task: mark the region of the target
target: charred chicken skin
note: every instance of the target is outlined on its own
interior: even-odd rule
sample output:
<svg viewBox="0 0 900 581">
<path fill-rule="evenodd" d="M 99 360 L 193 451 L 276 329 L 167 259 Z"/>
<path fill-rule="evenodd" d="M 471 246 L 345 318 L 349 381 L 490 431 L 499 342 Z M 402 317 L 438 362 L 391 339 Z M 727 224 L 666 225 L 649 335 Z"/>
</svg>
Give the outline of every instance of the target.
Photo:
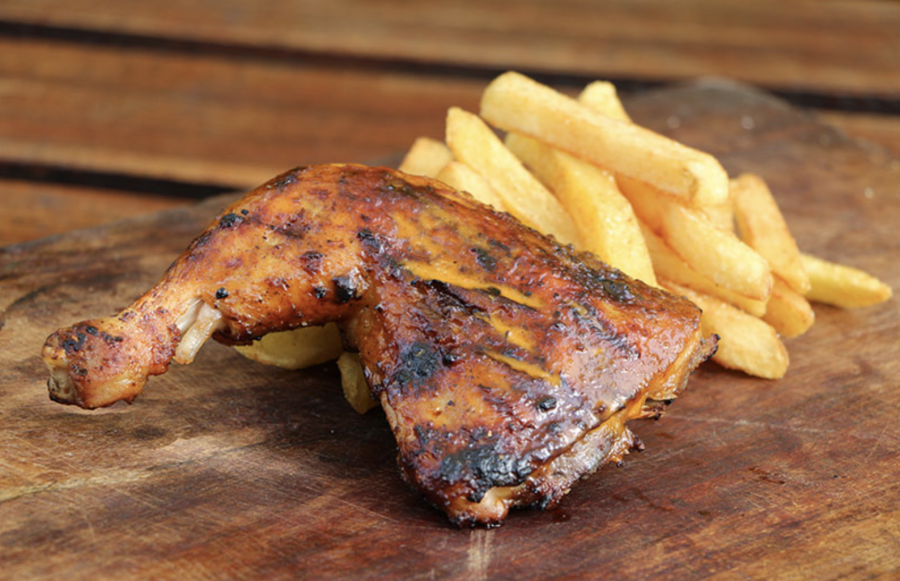
<svg viewBox="0 0 900 581">
<path fill-rule="evenodd" d="M 170 267 L 159 283 L 116 317 L 81 322 L 50 335 L 42 353 L 52 373 L 48 384 L 52 399 L 90 409 L 136 398 L 150 375 L 165 373 L 172 359 L 187 364 L 210 335 L 226 343 L 246 343 L 267 333 L 336 321 L 347 349 L 358 351 L 373 398 L 381 402 L 397 442 L 401 475 L 457 524 L 498 524 L 513 505 L 555 505 L 575 482 L 608 461 L 617 461 L 639 443 L 624 423 L 630 419 L 654 415 L 683 388 L 691 371 L 714 350 L 715 340 L 701 337 L 698 309 L 688 301 L 650 287 L 546 237 L 440 183 L 386 169 L 352 165 L 326 165 L 295 169 L 268 182 L 225 210 Z"/>
</svg>

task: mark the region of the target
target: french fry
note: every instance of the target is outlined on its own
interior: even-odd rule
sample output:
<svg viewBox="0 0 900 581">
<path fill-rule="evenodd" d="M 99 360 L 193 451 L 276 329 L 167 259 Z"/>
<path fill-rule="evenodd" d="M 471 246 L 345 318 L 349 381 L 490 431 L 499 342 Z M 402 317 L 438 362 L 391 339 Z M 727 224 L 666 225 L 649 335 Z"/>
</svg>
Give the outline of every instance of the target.
<svg viewBox="0 0 900 581">
<path fill-rule="evenodd" d="M 436 178 L 457 190 L 468 192 L 478 201 L 491 206 L 498 211 L 504 211 L 504 205 L 499 195 L 486 179 L 468 166 L 460 162 L 453 161 L 447 165 L 437 174 Z"/>
<path fill-rule="evenodd" d="M 632 121 L 618 97 L 616 87 L 611 83 L 607 81 L 594 81 L 586 86 L 578 97 L 578 102 L 587 107 L 610 118 L 625 122 L 630 122 Z"/>
<path fill-rule="evenodd" d="M 339 331 L 333 322 L 323 326 L 307 327 L 281 332 L 270 333 L 248 346 L 235 346 L 236 350 L 243 355 L 258 362 L 287 369 L 302 369 L 336 359 L 341 376 L 341 382 L 345 398 L 356 411 L 362 414 L 378 405 L 371 397 L 358 354 L 343 352 Z"/>
<path fill-rule="evenodd" d="M 767 306 L 766 301 L 756 300 L 740 295 L 716 284 L 696 271 L 682 259 L 668 246 L 666 242 L 645 225 L 641 223 L 641 229 L 649 251 L 654 269 L 658 277 L 720 299 L 756 317 L 761 317 L 765 314 Z"/>
<path fill-rule="evenodd" d="M 775 276 L 772 294 L 767 303 L 767 309 L 763 319 L 784 337 L 791 338 L 798 336 L 806 332 L 813 325 L 815 318 L 815 313 L 807 300 L 801 295 L 792 289 L 780 278 Z"/>
<path fill-rule="evenodd" d="M 453 106 L 448 112 L 446 127 L 446 141 L 456 159 L 474 170 L 487 180 L 499 195 L 506 210 L 522 222 L 546 234 L 554 235 L 563 244 L 573 243 L 578 244 L 577 232 L 571 219 L 559 202 L 522 164 L 506 147 L 488 126 L 478 116 Z"/>
<path fill-rule="evenodd" d="M 399 170 L 412 175 L 417 175 L 434 178 L 448 164 L 453 160 L 453 155 L 449 148 L 442 142 L 426 137 L 420 137 L 415 141 L 398 168 Z"/>
<path fill-rule="evenodd" d="M 801 259 L 810 281 L 810 291 L 805 295 L 808 300 L 849 309 L 869 306 L 891 299 L 892 289 L 886 284 L 862 270 L 828 261 L 802 252 Z"/>
<path fill-rule="evenodd" d="M 481 114 L 484 119 L 503 130 L 525 134 L 620 174 L 643 180 L 689 204 L 700 205 L 725 203 L 728 198 L 728 177 L 719 162 L 712 156 L 688 147 L 642 127 L 607 117 L 548 87 L 517 73 L 509 72 L 500 76 L 490 83 L 482 95 Z"/>
<path fill-rule="evenodd" d="M 358 354 L 345 352 L 337 359 L 337 365 L 341 374 L 341 381 L 344 397 L 357 413 L 363 414 L 379 404 L 371 397 L 370 392 Z"/>
<path fill-rule="evenodd" d="M 806 273 L 795 241 L 775 200 L 765 182 L 757 175 L 745 173 L 731 181 L 731 185 L 738 231 L 743 241 L 753 248 L 768 261 L 773 273 L 779 276 L 797 293 L 804 294 L 810 290 L 809 279 Z"/>
<path fill-rule="evenodd" d="M 696 271 L 716 284 L 733 292 L 755 300 L 767 300 L 772 288 L 772 276 L 768 264 L 759 254 L 742 242 L 732 233 L 716 228 L 703 214 L 692 208 L 685 207 L 670 197 L 639 181 L 625 178 L 619 180 L 620 190 L 629 199 L 638 218 L 659 234 L 674 251 Z"/>
<path fill-rule="evenodd" d="M 305 327 L 289 331 L 270 333 L 246 346 L 234 346 L 241 355 L 258 362 L 287 369 L 300 369 L 324 363 L 338 358 L 342 351 L 341 337 L 337 327 L 333 322 L 323 326 Z"/>
<path fill-rule="evenodd" d="M 718 348 L 713 360 L 726 368 L 740 370 L 754 376 L 769 379 L 778 379 L 784 376 L 789 364 L 789 356 L 775 329 L 763 321 L 715 298 L 697 292 L 660 278 L 661 285 L 674 294 L 679 294 L 686 297 L 702 309 L 701 326 L 704 334 L 716 333 L 720 337 Z"/>
<path fill-rule="evenodd" d="M 621 194 L 611 173 L 523 135 L 509 132 L 506 138 L 506 145 L 532 172 L 546 186 L 554 193 L 573 220 L 578 230 L 583 249 L 593 253 L 606 263 L 619 269 L 631 276 L 654 286 L 657 284 L 649 254 L 634 213 L 627 199 Z"/>
<path fill-rule="evenodd" d="M 772 276 L 767 262 L 755 252 L 734 236 L 717 229 L 701 216 L 676 203 L 671 203 L 663 214 L 662 236 L 682 258 L 699 272 L 720 285 L 736 293 L 758 300 L 768 300 L 773 283 Z"/>
<path fill-rule="evenodd" d="M 661 231 L 663 222 L 663 212 L 666 200 L 660 201 L 662 194 L 652 186 L 644 182 L 622 175 L 617 175 L 616 179 L 620 192 L 627 198 L 639 220 L 655 231 Z"/>
<path fill-rule="evenodd" d="M 579 102 L 594 111 L 613 119 L 625 122 L 632 122 L 618 97 L 615 87 L 611 83 L 604 81 L 595 81 L 587 86 L 578 97 Z M 734 219 L 733 204 L 729 193 L 727 199 L 721 203 L 700 205 L 695 208 L 706 216 L 709 221 L 718 229 L 730 232 L 734 232 Z M 620 174 L 619 180 L 628 181 L 634 195 L 647 194 L 654 195 L 652 185 L 642 186 L 639 181 Z M 652 198 L 648 200 L 643 195 L 640 201 L 648 201 L 652 208 L 653 202 Z M 644 213 L 649 212 L 650 208 L 645 208 Z"/>
<path fill-rule="evenodd" d="M 703 214 L 714 227 L 725 232 L 735 233 L 734 208 L 733 204 L 730 200 L 724 203 L 712 205 L 705 205 L 696 209 Z"/>
<path fill-rule="evenodd" d="M 762 257 L 733 235 L 717 229 L 700 215 L 676 203 L 669 203 L 663 215 L 661 235 L 682 258 L 699 272 L 725 288 L 753 299 L 766 300 L 770 295 L 773 282 L 768 264 Z"/>
</svg>

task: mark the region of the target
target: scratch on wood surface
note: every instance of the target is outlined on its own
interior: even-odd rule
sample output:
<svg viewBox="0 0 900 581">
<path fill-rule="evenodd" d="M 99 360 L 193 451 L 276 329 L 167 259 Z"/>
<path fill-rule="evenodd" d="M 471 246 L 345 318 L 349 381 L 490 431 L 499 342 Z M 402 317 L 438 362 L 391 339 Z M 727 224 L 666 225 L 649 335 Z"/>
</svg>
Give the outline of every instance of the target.
<svg viewBox="0 0 900 581">
<path fill-rule="evenodd" d="M 886 432 L 893 425 L 889 423 L 883 424 L 881 431 L 876 434 L 868 432 L 864 433 L 852 432 L 846 434 L 834 429 L 794 426 L 789 424 L 754 421 L 750 420 L 700 416 L 679 414 L 670 416 L 674 419 L 680 419 L 717 424 L 728 424 L 733 426 L 758 428 L 795 433 L 804 433 L 832 437 L 838 434 L 842 437 L 848 437 L 864 441 L 875 441 L 864 460 L 869 460 L 885 439 L 895 440 L 900 442 L 900 438 Z M 715 435 L 721 439 L 718 433 L 714 431 Z"/>
<path fill-rule="evenodd" d="M 168 462 L 145 468 L 113 470 L 102 474 L 23 486 L 0 488 L 0 503 L 26 496 L 48 492 L 54 492 L 92 486 L 115 486 L 144 480 L 164 469 L 169 469 L 196 462 L 214 456 L 222 456 L 245 449 L 246 443 L 239 443 L 230 447 L 223 446 L 219 447 L 207 445 L 209 438 L 195 438 L 198 442 L 184 441 L 180 440 L 175 442 L 185 442 L 186 450 L 172 444 L 160 450 L 169 449 L 175 451 Z M 63 462 L 74 470 L 80 467 L 69 461 Z"/>
<path fill-rule="evenodd" d="M 6 470 L 8 474 L 14 474 L 21 477 L 26 480 L 33 483 L 34 479 L 27 473 L 27 471 L 20 467 L 9 463 L 1 459 L 0 460 L 0 466 Z M 2 501 L 2 491 L 0 491 L 0 501 Z"/>
<path fill-rule="evenodd" d="M 714 425 L 710 431 L 710 432 L 714 438 L 718 441 L 720 445 L 724 447 L 728 445 L 727 444 L 723 438 L 719 435 L 717 428 Z"/>
<path fill-rule="evenodd" d="M 886 422 L 882 427 L 882 428 L 869 450 L 864 459 L 864 463 L 868 463 L 879 447 L 888 427 Z"/>
<path fill-rule="evenodd" d="M 75 478 L 62 481 L 55 481 L 32 485 L 0 489 L 0 503 L 31 495 L 47 492 L 55 492 L 90 486 L 112 486 L 145 480 L 151 476 L 151 472 L 144 470 L 118 470 L 113 472 L 85 478 Z"/>
<path fill-rule="evenodd" d="M 762 513 L 765 513 L 772 505 L 772 498 L 754 491 L 746 491 L 744 500 Z M 752 499 L 757 499 L 762 501 L 761 503 Z"/>
<path fill-rule="evenodd" d="M 686 453 L 685 449 L 681 448 L 653 448 L 651 453 L 642 456 L 641 462 L 647 463 L 670 462 L 674 459 L 685 455 Z"/>
<path fill-rule="evenodd" d="M 679 414 L 671 414 L 669 419 L 681 419 L 689 421 L 695 421 L 722 424 L 728 424 L 736 426 L 749 427 L 757 427 L 775 430 L 782 430 L 801 433 L 824 434 L 834 434 L 836 430 L 794 426 L 787 424 L 772 423 L 740 419 L 736 419 Z M 866 436 L 855 435 L 856 437 L 865 438 Z"/>
<path fill-rule="evenodd" d="M 372 517 L 376 520 L 384 521 L 396 524 L 403 524 L 398 520 L 388 515 L 377 512 L 352 501 L 348 499 L 335 496 L 329 496 L 330 499 L 347 506 L 354 510 L 368 515 Z"/>
<path fill-rule="evenodd" d="M 474 581 L 479 581 L 488 579 L 488 572 L 492 555 L 492 531 L 481 529 L 475 529 L 470 533 L 468 550 L 467 571 L 470 579 Z"/>
<path fill-rule="evenodd" d="M 90 514 L 76 503 L 68 503 L 66 506 L 68 510 L 77 514 L 85 524 L 90 538 L 90 542 L 95 543 L 98 539 Z"/>
</svg>

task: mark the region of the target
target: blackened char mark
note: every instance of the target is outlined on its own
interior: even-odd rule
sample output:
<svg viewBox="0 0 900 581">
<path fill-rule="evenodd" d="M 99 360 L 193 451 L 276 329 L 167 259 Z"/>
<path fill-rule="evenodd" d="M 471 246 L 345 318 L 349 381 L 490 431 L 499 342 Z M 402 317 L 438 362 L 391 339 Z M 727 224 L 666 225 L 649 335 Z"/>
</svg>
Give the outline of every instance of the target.
<svg viewBox="0 0 900 581">
<path fill-rule="evenodd" d="M 357 233 L 357 238 L 361 243 L 363 248 L 371 254 L 378 254 L 382 252 L 383 248 L 383 243 L 381 239 L 368 228 L 362 228 Z"/>
<path fill-rule="evenodd" d="M 61 343 L 61 345 L 68 356 L 71 356 L 84 348 L 87 337 L 85 333 L 76 328 L 75 327 L 70 335 L 66 336 Z"/>
<path fill-rule="evenodd" d="M 120 343 L 124 341 L 124 338 L 121 336 L 114 336 L 104 331 L 100 333 L 100 337 L 108 344 L 110 345 L 114 343 Z"/>
<path fill-rule="evenodd" d="M 402 347 L 399 354 L 398 363 L 394 376 L 394 382 L 399 385 L 400 389 L 405 392 L 412 390 L 419 391 L 423 389 L 435 373 L 444 366 L 444 356 L 436 346 L 424 341 L 416 341 Z"/>
<path fill-rule="evenodd" d="M 549 396 L 545 396 L 537 401 L 537 407 L 542 411 L 546 412 L 554 409 L 557 405 L 557 401 L 555 397 Z"/>
<path fill-rule="evenodd" d="M 581 314 L 578 309 L 571 309 L 570 313 L 577 324 L 588 327 L 590 331 L 587 335 L 599 338 L 622 355 L 631 359 L 639 358 L 640 353 L 632 342 L 632 337 L 626 332 L 617 328 L 591 303 L 586 302 L 579 305 L 588 313 L 585 315 Z"/>
<path fill-rule="evenodd" d="M 384 195 L 391 197 L 399 194 L 413 198 L 422 203 L 427 204 L 434 193 L 434 188 L 430 185 L 418 187 L 412 185 L 391 175 L 385 174 L 384 180 L 377 189 Z"/>
<path fill-rule="evenodd" d="M 267 189 L 276 189 L 281 190 L 288 186 L 297 182 L 297 173 L 302 171 L 303 168 L 297 168 L 277 177 L 267 184 Z"/>
<path fill-rule="evenodd" d="M 275 229 L 279 233 L 285 237 L 300 240 L 304 238 L 311 229 L 311 225 L 305 222 L 302 216 L 297 215 Z"/>
<path fill-rule="evenodd" d="M 513 486 L 522 483 L 534 469 L 529 460 L 498 450 L 494 442 L 474 444 L 445 456 L 441 463 L 439 477 L 450 485 L 465 481 L 472 489 L 467 498 L 472 502 L 480 502 L 489 489 L 499 486 Z"/>
<path fill-rule="evenodd" d="M 471 252 L 475 254 L 476 260 L 479 266 L 485 270 L 485 271 L 493 273 L 496 269 L 496 259 L 487 249 L 479 247 L 471 248 Z"/>
<path fill-rule="evenodd" d="M 625 281 L 612 280 L 608 278 L 603 278 L 600 282 L 606 296 L 615 301 L 622 303 L 629 303 L 635 300 L 635 297 L 631 290 L 631 288 Z"/>
<path fill-rule="evenodd" d="M 206 231 L 192 241 L 188 249 L 189 260 L 195 261 L 201 259 L 205 253 L 204 248 L 211 240 L 213 233 L 212 231 Z M 175 259 L 168 267 L 166 271 L 167 274 L 173 270 L 180 263 L 180 259 Z M 217 228 L 221 228 L 222 226 L 221 221 Z"/>
<path fill-rule="evenodd" d="M 582 268 L 581 272 L 585 277 L 585 287 L 599 290 L 612 301 L 622 304 L 632 304 L 639 300 L 638 291 L 640 284 L 629 278 L 619 271 L 596 261 L 598 265 L 602 266 L 603 270 Z"/>
<path fill-rule="evenodd" d="M 93 340 L 96 346 L 95 340 L 88 339 L 88 335 L 99 338 L 109 345 L 122 342 L 124 337 L 110 335 L 108 332 L 99 330 L 96 326 L 88 323 L 83 323 L 75 326 L 67 333 L 63 337 L 60 344 L 67 355 L 71 357 L 88 347 L 88 349 L 93 348 L 87 344 Z"/>
<path fill-rule="evenodd" d="M 321 270 L 323 258 L 323 253 L 316 251 L 308 251 L 303 253 L 300 258 L 303 270 L 309 274 L 312 275 L 318 274 Z"/>
<path fill-rule="evenodd" d="M 337 301 L 343 304 L 355 299 L 359 298 L 359 291 L 355 282 L 351 276 L 337 276 L 332 281 L 335 287 L 335 294 Z"/>
<path fill-rule="evenodd" d="M 220 229 L 232 228 L 238 226 L 243 222 L 243 218 L 237 214 L 233 213 L 226 213 L 220 220 L 218 227 Z"/>
<path fill-rule="evenodd" d="M 455 315 L 461 314 L 468 317 L 484 313 L 484 309 L 466 299 L 467 298 L 456 291 L 458 287 L 454 287 L 445 282 L 434 279 L 416 281 L 418 286 L 425 289 L 433 297 L 439 313 L 445 319 Z"/>
<path fill-rule="evenodd" d="M 511 248 L 504 243 L 494 238 L 488 238 L 488 244 L 493 247 L 502 251 L 508 255 L 511 253 Z"/>
</svg>

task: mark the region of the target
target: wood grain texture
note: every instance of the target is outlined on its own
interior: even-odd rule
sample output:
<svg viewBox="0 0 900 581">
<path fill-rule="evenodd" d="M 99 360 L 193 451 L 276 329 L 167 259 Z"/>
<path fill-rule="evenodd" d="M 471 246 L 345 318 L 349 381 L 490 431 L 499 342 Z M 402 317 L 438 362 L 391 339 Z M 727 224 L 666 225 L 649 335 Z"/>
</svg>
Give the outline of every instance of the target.
<svg viewBox="0 0 900 581">
<path fill-rule="evenodd" d="M 403 151 L 420 135 L 442 138 L 445 112 L 452 105 L 474 110 L 487 79 L 470 75 L 431 74 L 387 66 L 371 68 L 364 63 L 244 55 L 211 51 L 169 50 L 139 45 L 68 42 L 54 38 L 0 37 L 0 164 L 16 164 L 244 189 L 251 188 L 277 172 L 299 164 L 332 161 L 372 161 Z M 828 112 L 826 118 L 831 124 L 887 148 L 900 160 L 900 116 Z M 40 221 L 4 222 L 11 214 L 0 216 L 4 244 L 33 239 L 43 234 L 82 225 L 65 212 L 47 212 Z M 580 88 L 580 82 L 574 79 L 557 86 L 572 94 Z M 120 217 L 130 208 L 139 213 L 141 204 L 122 200 Z M 17 191 L 0 191 L 3 199 L 18 196 Z M 85 217 L 94 208 L 84 207 L 73 211 Z M 29 222 L 38 227 L 30 232 L 24 226 Z M 108 199 L 110 209 L 118 202 Z"/>
<path fill-rule="evenodd" d="M 35 579 L 249 579 L 253 578 L 578 579 L 609 573 L 622 578 L 866 579 L 900 572 L 900 391 L 900 314 L 897 301 L 852 313 L 820 306 L 812 332 L 788 343 L 793 363 L 785 379 L 768 383 L 705 364 L 663 420 L 633 425 L 648 449 L 579 483 L 556 511 L 518 511 L 498 530 L 456 530 L 412 493 L 397 477 L 392 436 L 380 412 L 358 417 L 343 401 L 333 366 L 293 373 L 257 365 L 216 344 L 205 347 L 194 365 L 175 368 L 153 380 L 137 403 L 91 413 L 56 405 L 47 400 L 39 351 L 44 338 L 59 325 L 121 309 L 148 286 L 226 201 L 218 197 L 203 204 L 0 250 L 0 498 L 0 540 L 5 576 Z M 880 150 L 863 147 L 764 94 L 733 85 L 704 84 L 649 93 L 628 102 L 635 119 L 718 154 L 731 172 L 755 170 L 769 180 L 803 249 L 865 268 L 899 288 L 900 169 Z"/>
<path fill-rule="evenodd" d="M 141 214 L 189 204 L 189 200 L 150 195 L 136 196 L 130 192 L 18 180 L 0 180 L 0 206 L 3 210 L 2 225 L 0 229 L 0 247 L 11 244 L 57 234 L 76 229 L 92 227 Z"/>
<path fill-rule="evenodd" d="M 484 80 L 421 75 L 386 70 L 332 67 L 300 62 L 289 63 L 141 49 L 111 50 L 107 47 L 0 38 L 0 160 L 96 170 L 251 189 L 275 173 L 303 164 L 327 162 L 366 162 L 406 150 L 418 135 L 442 136 L 446 110 L 450 103 L 475 109 Z"/>
<path fill-rule="evenodd" d="M 818 115 L 825 123 L 841 129 L 846 134 L 858 139 L 867 141 L 874 145 L 884 148 L 890 152 L 894 158 L 900 160 L 900 115 L 889 115 L 873 113 L 853 113 L 833 111 L 819 111 Z"/>
<path fill-rule="evenodd" d="M 710 75 L 727 76 L 773 88 L 784 87 L 892 96 L 900 93 L 896 32 L 900 27 L 900 8 L 896 3 L 873 0 L 833 0 L 826 3 L 806 1 L 715 2 L 696 0 L 673 3 L 662 0 L 617 0 L 598 3 L 587 0 L 542 1 L 478 0 L 420 3 L 391 0 L 344 0 L 325 2 L 294 2 L 287 0 L 251 3 L 234 0 L 211 1 L 149 0 L 137 4 L 98 0 L 6 0 L 0 7 L 0 18 L 12 21 L 155 38 L 187 40 L 221 45 L 485 68 L 670 80 Z"/>
</svg>

